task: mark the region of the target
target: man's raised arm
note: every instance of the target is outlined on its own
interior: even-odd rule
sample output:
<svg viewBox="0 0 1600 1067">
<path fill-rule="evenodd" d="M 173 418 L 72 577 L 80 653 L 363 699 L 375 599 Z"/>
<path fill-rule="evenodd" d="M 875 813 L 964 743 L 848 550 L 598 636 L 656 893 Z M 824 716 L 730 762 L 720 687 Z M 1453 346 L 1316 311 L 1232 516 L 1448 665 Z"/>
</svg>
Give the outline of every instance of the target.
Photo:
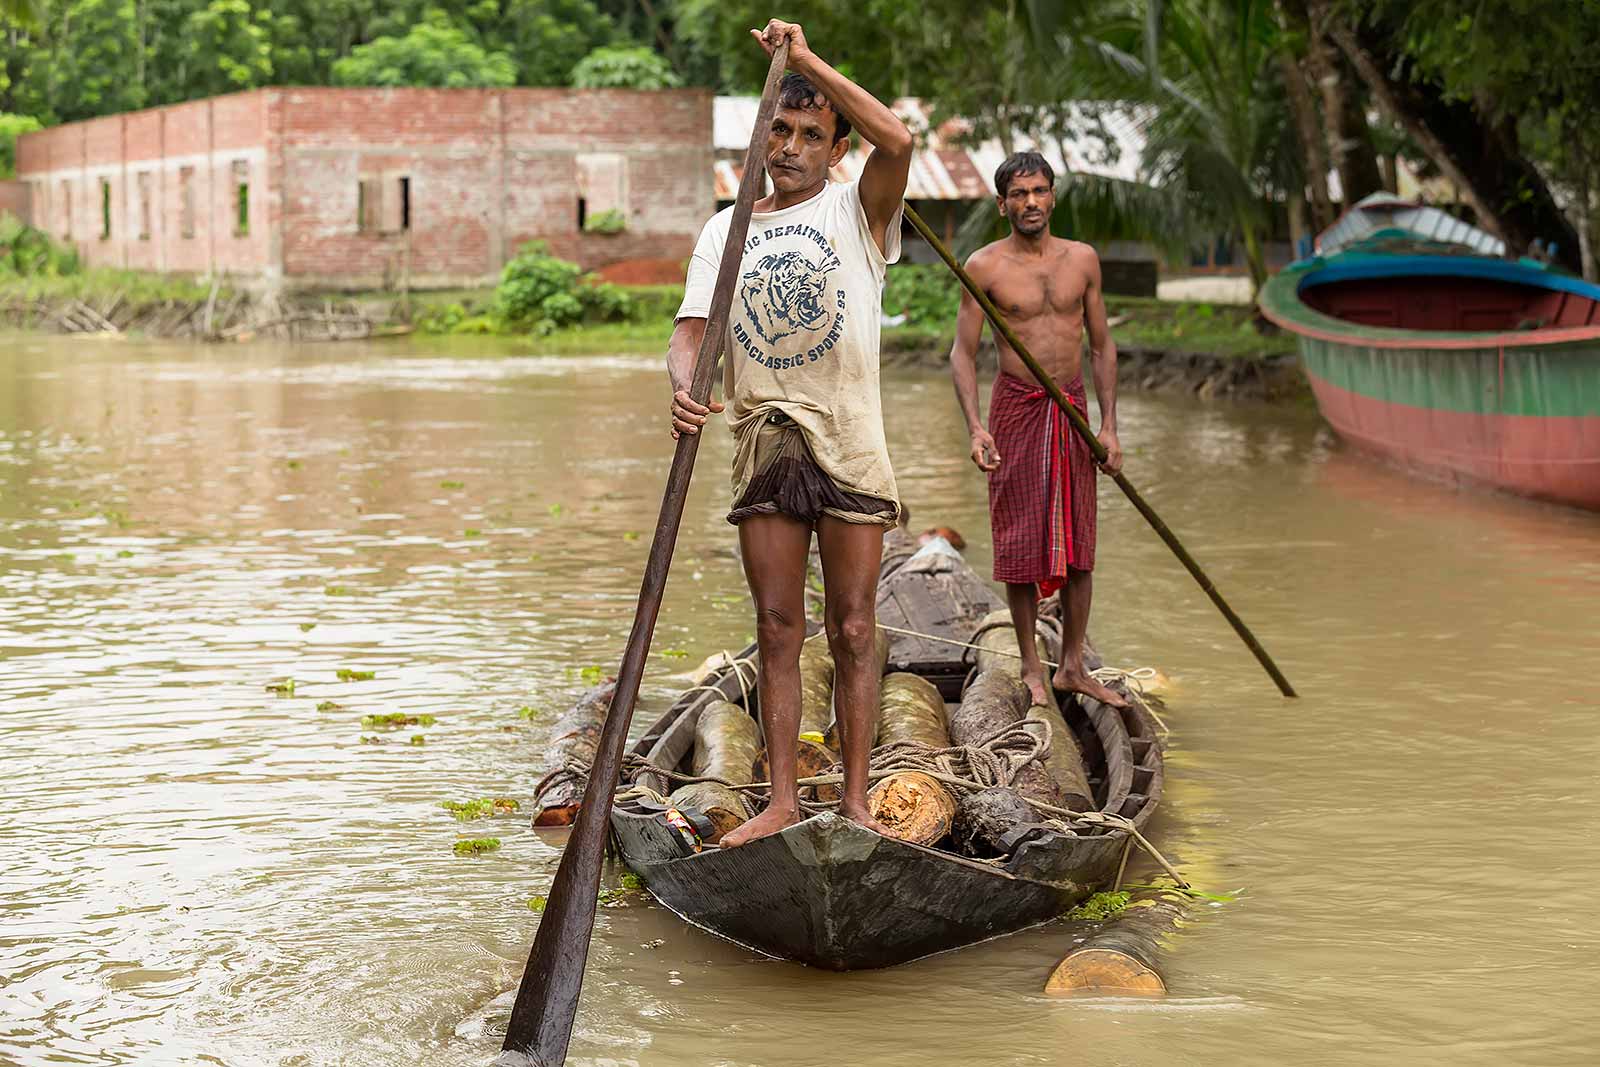
<svg viewBox="0 0 1600 1067">
<path fill-rule="evenodd" d="M 770 56 L 783 37 L 789 37 L 788 67 L 809 79 L 837 112 L 844 116 L 873 148 L 862 170 L 860 194 L 870 230 L 881 252 L 885 245 L 887 226 L 897 217 L 905 192 L 913 148 L 913 138 L 901 120 L 883 104 L 810 51 L 799 25 L 772 19 L 764 31 L 752 30 Z"/>
</svg>

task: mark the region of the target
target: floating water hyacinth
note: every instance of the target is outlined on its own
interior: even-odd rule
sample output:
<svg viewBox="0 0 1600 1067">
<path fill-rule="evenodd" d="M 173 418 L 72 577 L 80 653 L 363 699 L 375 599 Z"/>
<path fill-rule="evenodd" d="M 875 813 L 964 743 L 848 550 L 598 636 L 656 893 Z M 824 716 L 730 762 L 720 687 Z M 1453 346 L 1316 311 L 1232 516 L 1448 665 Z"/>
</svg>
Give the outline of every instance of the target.
<svg viewBox="0 0 1600 1067">
<path fill-rule="evenodd" d="M 457 855 L 477 855 L 498 850 L 501 846 L 500 840 L 496 838 L 473 839 L 459 840 L 454 843 L 453 850 Z"/>
</svg>

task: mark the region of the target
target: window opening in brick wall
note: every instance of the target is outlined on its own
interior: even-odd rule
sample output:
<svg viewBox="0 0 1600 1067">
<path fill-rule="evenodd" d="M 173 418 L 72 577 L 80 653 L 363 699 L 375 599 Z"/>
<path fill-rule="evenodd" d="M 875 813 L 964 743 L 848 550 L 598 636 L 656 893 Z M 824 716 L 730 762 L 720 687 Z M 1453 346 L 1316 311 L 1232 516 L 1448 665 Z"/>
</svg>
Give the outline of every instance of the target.
<svg viewBox="0 0 1600 1067">
<path fill-rule="evenodd" d="M 106 178 L 99 179 L 101 221 L 102 222 L 100 236 L 102 240 L 111 238 L 112 233 L 112 198 L 110 181 Z"/>
<path fill-rule="evenodd" d="M 239 160 L 230 164 L 235 192 L 235 236 L 245 236 L 249 234 L 250 225 L 249 214 L 249 165 L 247 161 Z"/>
<path fill-rule="evenodd" d="M 360 178 L 357 184 L 357 199 L 356 222 L 358 232 L 367 233 L 376 231 L 377 203 L 377 192 L 374 181 L 369 178 Z"/>
<path fill-rule="evenodd" d="M 61 203 L 62 236 L 68 239 L 72 238 L 72 192 L 70 180 L 63 180 L 59 183 Z"/>
<path fill-rule="evenodd" d="M 151 172 L 139 172 L 136 176 L 136 187 L 138 199 L 138 216 L 139 224 L 138 237 L 142 240 L 148 240 L 151 235 Z"/>
<path fill-rule="evenodd" d="M 182 238 L 191 239 L 195 237 L 196 225 L 195 182 L 194 184 L 195 169 L 192 165 L 179 168 L 180 215 L 180 233 Z"/>
<path fill-rule="evenodd" d="M 578 229 L 585 232 L 616 233 L 626 228 L 628 199 L 628 158 L 620 153 L 582 153 L 575 157 L 576 181 L 579 200 Z"/>
<path fill-rule="evenodd" d="M 399 228 L 405 232 L 411 228 L 411 180 L 409 176 L 400 176 L 398 180 L 399 212 Z"/>
</svg>

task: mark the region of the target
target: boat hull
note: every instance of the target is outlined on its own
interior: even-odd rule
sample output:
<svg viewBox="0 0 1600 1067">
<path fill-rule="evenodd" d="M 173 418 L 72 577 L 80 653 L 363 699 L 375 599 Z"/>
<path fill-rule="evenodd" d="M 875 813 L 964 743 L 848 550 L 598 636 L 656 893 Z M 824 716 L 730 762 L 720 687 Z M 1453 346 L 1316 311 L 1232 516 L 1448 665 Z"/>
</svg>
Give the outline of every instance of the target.
<svg viewBox="0 0 1600 1067">
<path fill-rule="evenodd" d="M 1476 256 L 1346 253 L 1328 259 L 1302 262 L 1276 275 L 1261 292 L 1260 309 L 1274 323 L 1296 334 L 1303 364 L 1322 415 L 1346 442 L 1416 472 L 1590 509 L 1600 509 L 1600 287 L 1529 267 Z"/>
<path fill-rule="evenodd" d="M 624 855 L 659 901 L 689 922 L 764 954 L 834 971 L 883 968 L 1050 922 L 1113 878 L 1125 844 L 1121 837 L 1083 837 L 1056 844 L 1046 864 L 1057 877 L 1049 881 L 1016 875 L 1001 868 L 879 836 L 829 811 L 736 850 L 713 850 L 685 856 L 662 820 L 619 813 L 613 821 Z"/>
<path fill-rule="evenodd" d="M 1502 350 L 1377 348 L 1301 336 L 1301 357 L 1321 415 L 1352 446 L 1428 476 L 1487 486 L 1558 503 L 1600 510 L 1600 415 L 1585 412 L 1583 404 L 1600 411 L 1600 400 L 1584 396 L 1600 389 L 1600 350 L 1581 345 Z"/>
</svg>

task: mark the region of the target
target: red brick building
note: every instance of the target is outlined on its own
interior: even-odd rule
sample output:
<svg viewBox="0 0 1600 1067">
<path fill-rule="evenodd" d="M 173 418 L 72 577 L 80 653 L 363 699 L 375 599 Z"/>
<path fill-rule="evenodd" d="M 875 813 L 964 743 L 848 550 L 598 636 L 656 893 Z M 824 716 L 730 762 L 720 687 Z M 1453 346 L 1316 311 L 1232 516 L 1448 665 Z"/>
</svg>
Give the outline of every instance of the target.
<svg viewBox="0 0 1600 1067">
<path fill-rule="evenodd" d="M 90 264 L 167 272 L 243 274 L 294 287 L 456 286 L 490 281 L 523 241 L 544 239 L 554 252 L 592 269 L 633 259 L 687 259 L 702 224 L 713 210 L 712 96 L 700 90 L 434 89 L 273 88 L 110 116 L 22 135 L 18 144 L 17 171 L 32 224 L 74 244 Z"/>
</svg>

